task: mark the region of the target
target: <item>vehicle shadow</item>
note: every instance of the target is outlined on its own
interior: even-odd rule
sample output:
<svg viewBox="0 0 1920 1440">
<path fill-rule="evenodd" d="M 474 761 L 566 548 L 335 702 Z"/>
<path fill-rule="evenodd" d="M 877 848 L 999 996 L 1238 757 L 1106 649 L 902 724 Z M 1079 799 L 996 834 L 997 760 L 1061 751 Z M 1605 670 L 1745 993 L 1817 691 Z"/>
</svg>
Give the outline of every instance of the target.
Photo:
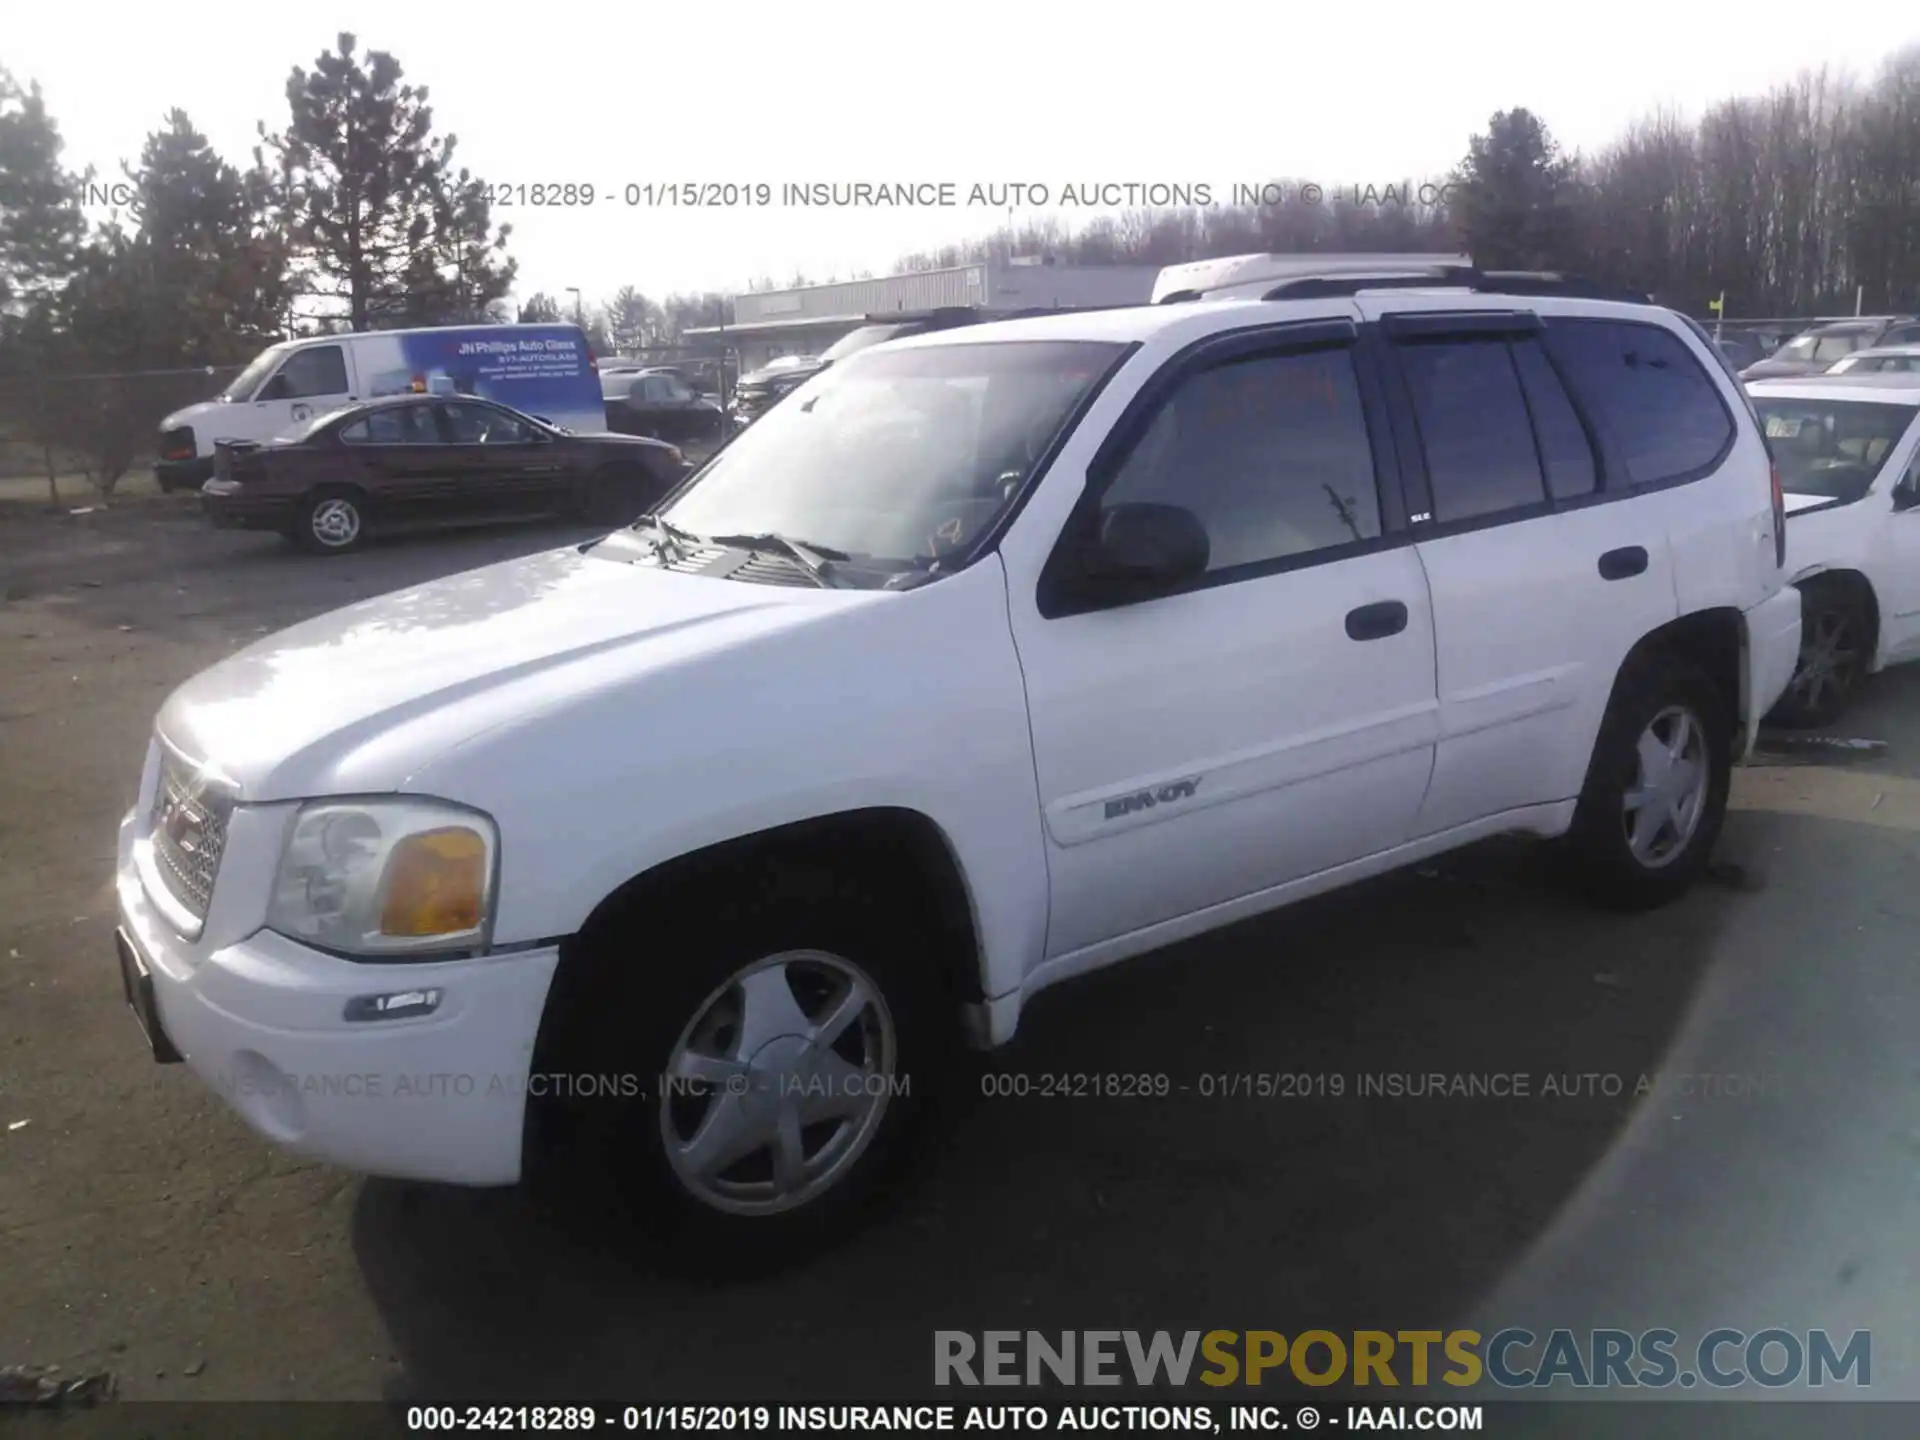
<svg viewBox="0 0 1920 1440">
<path fill-rule="evenodd" d="M 1539 852 L 1497 843 L 1207 936 L 1037 997 L 1014 1044 L 983 1061 L 982 1095 L 945 1124 L 886 1219 L 837 1250 L 766 1279 L 705 1285 L 652 1272 L 608 1231 L 551 1220 L 515 1194 L 368 1181 L 355 1208 L 354 1250 L 405 1372 L 393 1398 L 464 1396 L 518 1401 L 716 1396 L 769 1401 L 924 1394 L 936 1329 L 1442 1328 L 1499 1279 L 1602 1157 L 1632 1109 L 1635 1078 L 1657 1069 L 1735 894 L 1712 884 L 1651 917 L 1598 915 L 1545 881 Z M 1095 1098 L 1074 1076 L 1166 1076 L 1164 1098 Z"/>
</svg>

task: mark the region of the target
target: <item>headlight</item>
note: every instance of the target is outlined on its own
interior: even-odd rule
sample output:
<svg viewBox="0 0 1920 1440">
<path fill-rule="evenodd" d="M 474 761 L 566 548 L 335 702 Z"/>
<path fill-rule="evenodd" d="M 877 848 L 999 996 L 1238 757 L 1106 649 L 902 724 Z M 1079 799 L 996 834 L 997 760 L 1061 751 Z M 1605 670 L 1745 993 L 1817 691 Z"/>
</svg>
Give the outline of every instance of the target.
<svg viewBox="0 0 1920 1440">
<path fill-rule="evenodd" d="M 266 919 L 268 928 L 321 949 L 362 958 L 406 957 L 437 952 L 485 948 L 491 927 L 498 845 L 493 821 L 478 812 L 436 801 L 394 798 L 309 804 L 297 816 L 281 858 Z"/>
</svg>

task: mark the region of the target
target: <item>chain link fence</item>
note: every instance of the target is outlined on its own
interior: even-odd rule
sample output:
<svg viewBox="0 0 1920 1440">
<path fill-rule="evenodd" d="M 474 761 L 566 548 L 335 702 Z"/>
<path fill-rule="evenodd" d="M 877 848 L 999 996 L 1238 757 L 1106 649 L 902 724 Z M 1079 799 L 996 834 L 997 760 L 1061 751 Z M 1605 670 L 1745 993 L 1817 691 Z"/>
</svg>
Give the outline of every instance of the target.
<svg viewBox="0 0 1920 1440">
<path fill-rule="evenodd" d="M 161 420 L 175 409 L 216 396 L 244 367 L 233 365 L 68 375 L 15 375 L 0 377 L 0 480 L 79 475 L 96 490 L 108 494 L 125 475 L 152 466 Z"/>
</svg>

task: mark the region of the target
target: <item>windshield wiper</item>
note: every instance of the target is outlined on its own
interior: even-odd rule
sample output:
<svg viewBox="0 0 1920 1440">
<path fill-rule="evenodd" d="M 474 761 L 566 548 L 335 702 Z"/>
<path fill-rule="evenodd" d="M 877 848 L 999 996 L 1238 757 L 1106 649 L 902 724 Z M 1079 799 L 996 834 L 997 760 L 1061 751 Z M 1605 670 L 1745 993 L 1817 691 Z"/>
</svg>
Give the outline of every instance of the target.
<svg viewBox="0 0 1920 1440">
<path fill-rule="evenodd" d="M 785 554 L 797 562 L 822 588 L 831 588 L 833 584 L 830 578 L 832 563 L 850 558 L 845 552 L 796 540 L 776 532 L 711 537 L 711 543 L 758 552 L 775 551 Z"/>
<path fill-rule="evenodd" d="M 670 549 L 683 558 L 690 546 L 697 546 L 704 543 L 700 537 L 673 524 L 654 513 L 644 513 L 637 518 L 628 529 L 650 528 L 654 533 L 656 550 Z"/>
</svg>

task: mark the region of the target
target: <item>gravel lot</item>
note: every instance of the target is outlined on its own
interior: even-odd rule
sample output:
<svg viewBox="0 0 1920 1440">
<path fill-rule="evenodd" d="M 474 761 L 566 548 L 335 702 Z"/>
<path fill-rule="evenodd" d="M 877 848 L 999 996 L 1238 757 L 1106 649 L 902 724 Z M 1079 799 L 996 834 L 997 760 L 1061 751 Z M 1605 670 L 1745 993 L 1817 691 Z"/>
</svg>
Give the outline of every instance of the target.
<svg viewBox="0 0 1920 1440">
<path fill-rule="evenodd" d="M 110 940 L 113 830 L 132 796 L 150 719 L 171 686 L 262 633 L 365 596 L 580 537 L 562 526 L 423 537 L 323 561 L 292 555 L 272 538 L 211 532 L 185 499 L 135 496 L 89 516 L 0 503 L 0 1278 L 0 1363 L 113 1368 L 125 1398 L 278 1399 L 465 1394 L 517 1399 L 877 1396 L 926 1384 L 933 1328 L 1414 1327 L 1550 1311 L 1574 1321 L 1875 1326 L 1875 1391 L 1920 1396 L 1906 1346 L 1920 1255 L 1910 1211 L 1920 1145 L 1915 1089 L 1915 828 L 1920 825 L 1920 675 L 1883 677 L 1845 731 L 1889 742 L 1878 751 L 1782 750 L 1740 773 L 1723 850 L 1730 872 L 1665 913 L 1632 919 L 1595 915 L 1547 885 L 1533 853 L 1499 845 L 1233 929 L 1044 995 L 991 1071 L 1164 1073 L 1189 1090 L 1161 1100 L 981 1099 L 949 1123 L 889 1220 L 841 1250 L 768 1280 L 722 1286 L 663 1280 L 622 1259 L 605 1234 L 536 1217 L 516 1196 L 365 1180 L 271 1150 L 182 1068 L 152 1065 L 121 1000 Z M 1512 1100 L 1356 1098 L 1363 1072 L 1529 1073 L 1534 1095 Z M 1344 1078 L 1345 1098 L 1203 1098 L 1200 1076 L 1252 1071 Z M 1633 1099 L 1635 1078 L 1679 1066 L 1774 1079 L 1758 1094 Z M 1585 1094 L 1542 1096 L 1547 1075 Z M 1614 1096 L 1586 1075 L 1625 1077 Z"/>
</svg>

